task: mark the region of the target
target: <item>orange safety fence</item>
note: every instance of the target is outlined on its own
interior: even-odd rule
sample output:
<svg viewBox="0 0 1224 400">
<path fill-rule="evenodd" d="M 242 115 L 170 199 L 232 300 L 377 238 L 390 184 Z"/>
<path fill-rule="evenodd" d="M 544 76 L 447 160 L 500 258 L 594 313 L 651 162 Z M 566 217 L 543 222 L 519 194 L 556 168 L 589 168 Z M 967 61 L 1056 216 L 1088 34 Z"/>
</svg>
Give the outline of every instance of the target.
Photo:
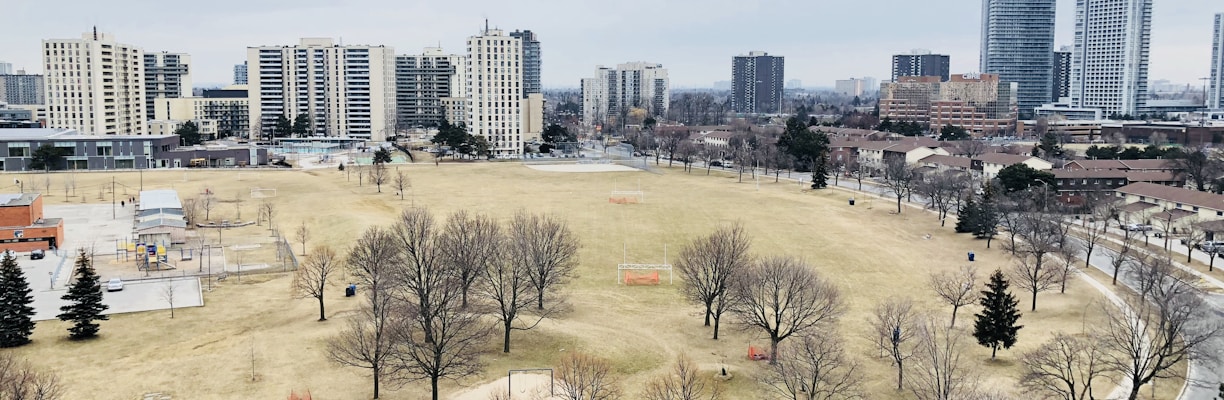
<svg viewBox="0 0 1224 400">
<path fill-rule="evenodd" d="M 625 271 L 624 283 L 628 285 L 659 285 L 659 273 L 656 271 L 649 273 L 636 274 L 631 271 Z"/>
<path fill-rule="evenodd" d="M 609 203 L 618 204 L 634 204 L 638 203 L 637 198 L 631 197 L 609 197 Z"/>
<path fill-rule="evenodd" d="M 291 392 L 290 397 L 289 395 L 288 400 L 312 400 L 312 397 L 309 391 L 307 391 L 300 395 L 295 392 Z"/>
<path fill-rule="evenodd" d="M 768 348 L 761 348 L 754 346 L 750 345 L 748 351 L 748 358 L 755 361 L 764 360 L 769 360 L 770 358 L 769 352 Z"/>
</svg>

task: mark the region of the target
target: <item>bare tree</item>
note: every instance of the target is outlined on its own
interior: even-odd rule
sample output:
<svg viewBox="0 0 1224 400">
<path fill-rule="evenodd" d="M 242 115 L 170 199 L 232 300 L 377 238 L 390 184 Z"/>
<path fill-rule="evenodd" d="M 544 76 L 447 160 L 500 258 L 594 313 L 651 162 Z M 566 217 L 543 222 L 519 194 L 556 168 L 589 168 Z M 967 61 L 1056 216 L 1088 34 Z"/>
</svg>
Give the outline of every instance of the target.
<svg viewBox="0 0 1224 400">
<path fill-rule="evenodd" d="M 274 217 L 276 216 L 277 210 L 274 204 L 266 200 L 261 202 L 259 209 L 262 218 L 268 222 L 268 226 L 270 230 L 274 228 Z"/>
<path fill-rule="evenodd" d="M 1059 248 L 1059 258 L 1063 259 L 1059 270 L 1059 291 L 1061 295 L 1067 293 L 1067 280 L 1071 279 L 1071 276 L 1075 275 L 1078 271 L 1075 267 L 1076 259 L 1083 245 L 1079 242 L 1068 240 L 1064 240 Z"/>
<path fill-rule="evenodd" d="M 175 298 L 175 291 L 176 289 L 171 280 L 167 280 L 162 287 L 160 292 L 160 296 L 163 300 L 167 302 L 170 312 L 170 318 L 173 319 L 175 312 L 174 302 Z"/>
<path fill-rule="evenodd" d="M 300 224 L 295 231 L 295 237 L 297 242 L 301 243 L 303 250 L 303 255 L 307 254 L 306 253 L 306 245 L 310 237 L 310 232 L 307 224 L 304 219 Z"/>
<path fill-rule="evenodd" d="M 63 387 L 58 376 L 54 372 L 40 371 L 34 368 L 27 362 L 19 360 L 11 353 L 0 353 L 0 399 L 13 400 L 55 400 L 63 397 Z"/>
<path fill-rule="evenodd" d="M 205 221 L 211 221 L 210 213 L 213 208 L 215 208 L 216 203 L 214 197 L 211 193 L 205 193 L 198 201 L 200 208 L 204 210 L 205 214 Z"/>
<path fill-rule="evenodd" d="M 235 220 L 241 222 L 241 207 L 244 200 L 242 196 L 243 192 L 240 190 L 235 193 L 233 201 L 235 207 L 236 215 Z"/>
<path fill-rule="evenodd" d="M 1201 226 L 1196 215 L 1185 218 L 1181 226 L 1183 236 L 1181 241 L 1187 248 L 1186 263 L 1192 262 L 1192 254 L 1195 248 L 1199 246 L 1207 237 L 1207 232 Z M 1168 247 L 1168 234 L 1166 234 L 1166 250 Z M 1214 256 L 1210 254 L 1208 256 Z"/>
<path fill-rule="evenodd" d="M 686 355 L 681 354 L 678 358 L 674 367 L 664 375 L 656 377 L 648 382 L 642 397 L 647 400 L 717 400 L 721 394 L 721 389 L 711 377 L 701 374 L 696 365 Z"/>
<path fill-rule="evenodd" d="M 838 289 L 832 283 L 818 275 L 813 267 L 793 257 L 775 256 L 760 260 L 745 270 L 732 286 L 734 301 L 731 310 L 747 328 L 758 328 L 770 337 L 770 364 L 776 361 L 778 343 L 795 334 L 803 334 L 835 322 L 846 309 Z"/>
<path fill-rule="evenodd" d="M 976 140 L 963 140 L 957 142 L 956 147 L 957 152 L 961 155 L 968 158 L 975 158 L 985 153 L 988 149 L 988 147 L 984 141 Z"/>
<path fill-rule="evenodd" d="M 396 322 L 392 312 L 392 302 L 389 292 L 400 256 L 395 247 L 395 239 L 388 230 L 375 227 L 366 230 L 349 252 L 346 261 L 354 277 L 366 293 L 365 302 L 359 314 L 348 321 L 348 328 L 338 336 L 327 341 L 327 353 L 330 359 L 342 365 L 370 369 L 373 380 L 373 398 L 379 398 L 380 385 L 384 377 L 397 377 L 400 369 L 389 361 L 396 350 L 393 339 L 393 326 Z"/>
<path fill-rule="evenodd" d="M 328 246 L 317 246 L 312 253 L 308 256 L 303 264 L 303 268 L 299 268 L 295 272 L 293 284 L 295 295 L 299 298 L 316 298 L 319 305 L 319 321 L 326 321 L 324 298 L 328 284 L 333 277 L 335 272 L 340 268 L 340 261 L 334 250 Z"/>
<path fill-rule="evenodd" d="M 1058 284 L 1060 280 L 1060 276 L 1059 269 L 1049 266 L 1043 266 L 1035 256 L 1025 255 L 1018 258 L 1012 267 L 1011 274 L 1012 281 L 1015 287 L 1028 291 L 1031 295 L 1031 310 L 1035 311 L 1037 297 L 1038 293 L 1054 289 Z"/>
<path fill-rule="evenodd" d="M 929 318 L 917 324 L 917 334 L 916 361 L 909 387 L 919 400 L 945 400 L 967 398 L 976 392 L 975 379 L 971 374 L 968 366 L 961 360 L 965 334 L 963 330 L 955 328 L 937 319 Z"/>
<path fill-rule="evenodd" d="M 1131 231 L 1127 229 L 1125 239 L 1119 244 L 1119 249 L 1109 254 L 1110 264 L 1113 269 L 1112 280 L 1112 285 L 1116 286 L 1119 274 L 1125 269 L 1128 269 L 1132 264 L 1135 258 L 1135 254 L 1137 251 L 1133 246 L 1131 238 Z"/>
<path fill-rule="evenodd" d="M 1058 331 L 1055 337 L 1037 349 L 1024 353 L 1020 359 L 1025 371 L 1020 380 L 1021 386 L 1027 389 L 1066 400 L 1087 400 L 1095 398 L 1092 386 L 1094 381 L 1102 380 L 1110 381 L 1110 368 L 1106 361 L 1106 351 L 1101 342 L 1092 337 L 1073 336 Z"/>
<path fill-rule="evenodd" d="M 521 211 L 512 218 L 509 229 L 509 238 L 510 252 L 522 258 L 521 262 L 529 266 L 528 276 L 536 292 L 537 310 L 544 310 L 544 299 L 556 286 L 566 283 L 572 275 L 578 261 L 578 251 L 580 245 L 576 235 L 570 230 L 567 223 L 553 216 L 531 214 Z"/>
<path fill-rule="evenodd" d="M 915 185 L 915 192 L 926 198 L 932 207 L 936 210 L 941 226 L 945 225 L 948 213 L 958 205 L 960 199 L 964 196 L 970 185 L 970 181 L 960 172 L 950 170 L 931 174 Z"/>
<path fill-rule="evenodd" d="M 1109 351 L 1106 358 L 1106 363 L 1117 371 L 1121 379 L 1132 386 L 1128 399 L 1137 400 L 1141 386 L 1151 383 L 1156 379 L 1177 375 L 1173 367 L 1188 360 L 1218 357 L 1218 350 L 1206 345 L 1208 340 L 1219 336 L 1222 327 L 1217 323 L 1211 322 L 1206 315 L 1211 309 L 1202 299 L 1198 290 L 1191 285 L 1178 279 L 1167 279 L 1164 284 L 1158 285 L 1149 296 L 1151 301 L 1132 301 L 1132 310 L 1122 310 L 1106 304 L 1103 308 L 1107 320 L 1102 331 L 1101 341 Z"/>
<path fill-rule="evenodd" d="M 811 334 L 802 336 L 799 341 L 789 343 L 780 349 L 777 362 L 771 365 L 763 380 L 768 385 L 783 398 L 798 400 L 826 400 L 859 399 L 865 398 L 862 392 L 862 372 L 857 361 L 845 355 L 844 345 L 834 332 L 828 332 L 818 329 Z"/>
<path fill-rule="evenodd" d="M 684 165 L 686 171 L 691 173 L 692 169 L 691 166 L 699 151 L 697 145 L 687 140 L 681 142 L 677 150 L 677 155 Z M 674 160 L 676 157 L 673 157 Z"/>
<path fill-rule="evenodd" d="M 913 309 L 913 303 L 911 299 L 890 297 L 876 306 L 874 310 L 874 316 L 869 322 L 871 329 L 870 340 L 883 354 L 887 354 L 897 371 L 897 390 L 903 389 L 905 362 L 913 355 L 914 345 L 912 341 L 917 333 L 915 324 L 917 316 Z"/>
<path fill-rule="evenodd" d="M 182 204 L 183 208 L 182 209 L 188 227 L 191 227 L 199 221 L 196 220 L 200 206 L 198 197 L 190 197 L 182 200 Z"/>
<path fill-rule="evenodd" d="M 459 210 L 449 216 L 440 238 L 440 249 L 444 259 L 458 279 L 462 289 L 461 300 L 463 308 L 468 306 L 468 294 L 475 282 L 483 276 L 488 269 L 504 261 L 499 258 L 499 252 L 505 250 L 501 230 L 496 221 L 484 214 L 470 215 L 466 210 Z"/>
<path fill-rule="evenodd" d="M 388 172 L 386 167 L 383 163 L 380 163 L 373 165 L 369 172 L 369 176 L 370 182 L 376 185 L 378 193 L 381 193 L 381 185 L 387 182 L 388 176 Z"/>
<path fill-rule="evenodd" d="M 683 131 L 675 131 L 666 134 L 660 139 L 659 143 L 662 151 L 667 151 L 669 158 L 669 162 L 668 166 L 671 167 L 672 163 L 675 159 L 681 145 L 687 138 L 687 133 Z"/>
<path fill-rule="evenodd" d="M 1093 252 L 1100 243 L 1108 237 L 1108 231 L 1109 219 L 1100 219 L 1100 216 L 1094 212 L 1092 220 L 1100 220 L 1101 224 L 1094 223 L 1086 226 L 1082 230 L 1079 236 L 1084 243 L 1082 247 L 1084 251 L 1084 268 L 1091 268 L 1090 260 Z"/>
<path fill-rule="evenodd" d="M 730 289 L 732 279 L 751 263 L 749 252 L 752 240 L 740 223 L 729 226 L 720 228 L 709 236 L 697 238 L 682 249 L 676 267 L 684 280 L 683 293 L 689 300 L 705 306 L 704 325 L 710 326 L 711 319 L 715 320 L 713 339 L 718 340 L 719 324 L 723 313 L 731 307 L 733 298 Z"/>
<path fill-rule="evenodd" d="M 897 212 L 899 215 L 902 211 L 902 201 L 911 194 L 914 187 L 920 177 L 918 172 L 911 166 L 907 164 L 905 158 L 889 158 L 885 163 L 884 178 L 884 185 L 895 197 L 897 201 Z"/>
<path fill-rule="evenodd" d="M 576 352 L 571 352 L 563 356 L 557 368 L 556 385 L 561 397 L 568 400 L 612 400 L 619 399 L 621 395 L 610 364 L 604 360 L 587 354 Z"/>
<path fill-rule="evenodd" d="M 522 257 L 518 254 L 503 251 L 507 244 L 495 225 L 493 225 L 493 235 L 486 239 L 493 244 L 489 248 L 489 259 L 478 272 L 483 284 L 478 286 L 478 292 L 491 303 L 496 312 L 496 316 L 503 329 L 503 352 L 510 352 L 511 331 L 516 330 L 529 330 L 535 328 L 553 309 L 547 309 L 532 318 L 523 318 L 523 312 L 532 309 L 535 304 L 534 287 L 531 283 L 529 272 L 532 266 L 526 262 L 527 258 Z"/>
<path fill-rule="evenodd" d="M 402 171 L 397 170 L 393 182 L 394 187 L 397 191 L 401 197 L 401 201 L 404 199 L 405 191 L 412 186 L 409 179 Z"/>
<path fill-rule="evenodd" d="M 977 276 L 976 269 L 971 266 L 965 266 L 954 272 L 943 272 L 930 275 L 929 284 L 936 294 L 953 308 L 950 326 L 954 326 L 957 318 L 957 313 L 961 307 L 975 303 L 977 299 L 978 293 L 975 289 L 977 284 Z"/>
<path fill-rule="evenodd" d="M 412 379 L 426 379 L 430 381 L 433 400 L 439 399 L 438 383 L 441 378 L 458 379 L 478 374 L 483 368 L 479 355 L 486 342 L 491 326 L 483 321 L 479 314 L 462 308 L 459 301 L 460 289 L 455 280 L 446 280 L 439 286 L 431 288 L 431 300 L 435 301 L 428 316 L 424 311 L 422 304 L 409 301 L 407 305 L 408 314 L 395 329 L 396 350 L 391 355 L 392 362 Z"/>
</svg>

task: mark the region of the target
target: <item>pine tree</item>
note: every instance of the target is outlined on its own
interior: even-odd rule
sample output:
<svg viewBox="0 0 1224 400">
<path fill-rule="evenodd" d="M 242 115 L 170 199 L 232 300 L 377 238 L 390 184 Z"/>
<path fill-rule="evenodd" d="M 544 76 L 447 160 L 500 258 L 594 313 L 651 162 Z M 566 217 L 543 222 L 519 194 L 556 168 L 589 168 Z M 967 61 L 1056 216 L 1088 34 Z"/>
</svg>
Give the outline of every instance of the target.
<svg viewBox="0 0 1224 400">
<path fill-rule="evenodd" d="M 82 248 L 75 263 L 76 276 L 74 282 L 62 299 L 70 303 L 61 307 L 62 313 L 57 316 L 61 321 L 71 321 L 75 324 L 69 329 L 71 339 L 77 340 L 95 337 L 100 326 L 93 321 L 100 320 L 109 320 L 108 316 L 100 314 L 109 307 L 102 303 L 102 291 L 99 278 L 92 265 L 92 261 Z"/>
<path fill-rule="evenodd" d="M 35 326 L 32 320 L 34 310 L 31 305 L 33 299 L 29 285 L 16 261 L 7 251 L 0 262 L 0 347 L 14 347 L 23 345 L 30 342 L 29 338 Z"/>
<path fill-rule="evenodd" d="M 976 232 L 977 222 L 979 211 L 973 195 L 968 198 L 958 209 L 957 214 L 958 219 L 955 228 L 955 232 L 960 233 L 969 233 Z"/>
<path fill-rule="evenodd" d="M 817 160 L 812 171 L 812 182 L 811 189 L 822 189 L 828 187 L 828 166 L 827 168 L 828 159 L 827 155 L 823 155 L 817 159 Z"/>
<path fill-rule="evenodd" d="M 1024 326 L 1015 324 L 1021 315 L 1016 307 L 1018 302 L 1013 295 L 1008 292 L 1009 283 L 1004 277 L 1001 271 L 997 270 L 991 275 L 990 281 L 987 285 L 987 290 L 981 291 L 982 296 L 979 303 L 983 308 L 982 312 L 975 315 L 976 319 L 973 334 L 979 344 L 992 349 L 992 359 L 995 359 L 998 347 L 1009 348 L 1016 343 L 1018 331 Z"/>
<path fill-rule="evenodd" d="M 990 248 L 991 239 L 999 233 L 997 229 L 999 217 L 994 198 L 994 189 L 992 185 L 986 184 L 983 189 L 983 193 L 980 201 L 977 205 L 975 215 L 973 219 L 973 232 L 975 237 L 987 239 L 987 248 Z"/>
</svg>

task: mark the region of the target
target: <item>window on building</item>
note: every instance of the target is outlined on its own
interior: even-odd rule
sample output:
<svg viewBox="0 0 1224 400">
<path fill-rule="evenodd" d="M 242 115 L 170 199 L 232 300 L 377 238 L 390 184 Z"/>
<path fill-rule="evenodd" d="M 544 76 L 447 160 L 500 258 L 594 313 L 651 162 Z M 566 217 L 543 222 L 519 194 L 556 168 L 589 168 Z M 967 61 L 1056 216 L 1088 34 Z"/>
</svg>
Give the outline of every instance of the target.
<svg viewBox="0 0 1224 400">
<path fill-rule="evenodd" d="M 99 146 L 97 147 L 96 148 L 96 155 L 99 156 L 109 156 L 113 155 L 111 146 Z"/>
<path fill-rule="evenodd" d="M 29 147 L 14 147 L 10 145 L 9 149 L 9 157 L 30 157 L 30 151 Z"/>
</svg>

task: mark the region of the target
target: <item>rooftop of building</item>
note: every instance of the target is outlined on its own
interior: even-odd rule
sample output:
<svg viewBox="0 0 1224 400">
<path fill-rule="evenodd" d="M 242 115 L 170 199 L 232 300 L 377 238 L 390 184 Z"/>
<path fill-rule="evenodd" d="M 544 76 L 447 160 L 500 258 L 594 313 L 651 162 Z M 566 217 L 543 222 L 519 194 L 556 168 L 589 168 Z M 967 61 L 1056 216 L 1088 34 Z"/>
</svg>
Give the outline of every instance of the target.
<svg viewBox="0 0 1224 400">
<path fill-rule="evenodd" d="M 1132 195 L 1141 196 L 1194 206 L 1203 207 L 1215 210 L 1224 210 L 1224 195 L 1218 195 L 1213 193 L 1196 191 L 1196 190 L 1143 182 L 1137 182 L 1116 189 L 1117 192 Z"/>
<path fill-rule="evenodd" d="M 0 207 L 30 206 L 41 195 L 37 193 L 17 193 L 15 194 L 10 193 L 6 194 L 0 194 Z"/>
<path fill-rule="evenodd" d="M 52 128 L 15 128 L 0 130 L 0 142 L 39 140 L 90 140 L 103 141 L 133 139 L 160 139 L 174 137 L 176 135 L 90 135 L 80 134 L 76 129 Z"/>
<path fill-rule="evenodd" d="M 138 210 L 143 211 L 153 209 L 183 209 L 182 205 L 175 190 L 153 190 L 141 191 L 139 195 L 139 205 Z"/>
</svg>

